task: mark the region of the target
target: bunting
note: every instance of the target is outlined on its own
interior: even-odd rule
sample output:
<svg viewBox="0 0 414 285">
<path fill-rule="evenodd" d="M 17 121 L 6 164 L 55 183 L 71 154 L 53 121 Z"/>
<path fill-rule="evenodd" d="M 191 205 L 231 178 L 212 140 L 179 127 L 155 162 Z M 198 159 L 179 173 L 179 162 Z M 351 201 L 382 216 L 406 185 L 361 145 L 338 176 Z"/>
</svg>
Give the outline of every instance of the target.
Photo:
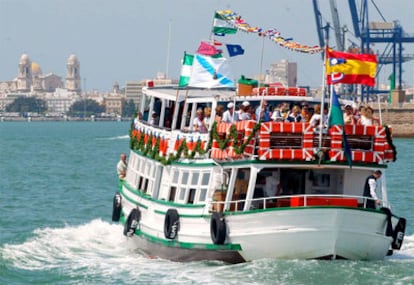
<svg viewBox="0 0 414 285">
<path fill-rule="evenodd" d="M 361 84 L 371 86 L 375 86 L 375 80 L 377 65 L 377 59 L 375 54 L 357 54 L 335 51 L 331 49 L 327 49 L 327 58 L 326 67 L 327 83 L 330 84 L 342 83 L 349 84 Z"/>
<path fill-rule="evenodd" d="M 316 46 L 312 46 L 301 44 L 292 40 L 294 39 L 290 37 L 287 38 L 283 37 L 279 31 L 275 29 L 266 29 L 255 27 L 250 25 L 241 18 L 241 16 L 231 10 L 218 10 L 215 14 L 215 19 L 220 19 L 224 21 L 229 25 L 236 29 L 249 33 L 255 33 L 261 36 L 266 37 L 273 41 L 279 45 L 293 51 L 312 54 L 315 53 L 319 53 L 323 51 L 322 47 Z"/>
</svg>

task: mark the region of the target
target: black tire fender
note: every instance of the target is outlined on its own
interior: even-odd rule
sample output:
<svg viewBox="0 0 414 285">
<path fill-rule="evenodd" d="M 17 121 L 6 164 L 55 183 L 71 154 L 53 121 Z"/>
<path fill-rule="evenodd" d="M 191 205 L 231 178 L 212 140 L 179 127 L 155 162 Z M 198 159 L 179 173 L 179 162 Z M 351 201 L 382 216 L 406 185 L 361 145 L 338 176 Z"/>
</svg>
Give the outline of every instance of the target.
<svg viewBox="0 0 414 285">
<path fill-rule="evenodd" d="M 399 250 L 401 247 L 402 246 L 405 234 L 406 224 L 406 219 L 404 218 L 399 218 L 398 222 L 394 229 L 393 236 L 392 248 L 395 249 Z"/>
<path fill-rule="evenodd" d="M 140 219 L 141 217 L 141 213 L 139 209 L 137 208 L 132 209 L 130 213 L 124 226 L 124 229 L 123 234 L 128 237 L 132 237 L 135 233 L 136 229 L 138 228 Z"/>
<path fill-rule="evenodd" d="M 112 221 L 117 222 L 120 220 L 122 205 L 122 197 L 120 194 L 120 192 L 116 192 L 113 199 L 113 208 L 112 217 Z"/>
<path fill-rule="evenodd" d="M 223 213 L 219 212 L 214 212 L 211 217 L 210 224 L 210 232 L 213 243 L 219 245 L 224 244 L 224 242 L 226 238 L 227 232 L 225 219 Z"/>
<path fill-rule="evenodd" d="M 175 239 L 178 233 L 180 224 L 179 221 L 179 215 L 177 210 L 175 209 L 168 209 L 165 216 L 164 227 L 164 232 L 165 238 L 170 239 Z"/>
</svg>

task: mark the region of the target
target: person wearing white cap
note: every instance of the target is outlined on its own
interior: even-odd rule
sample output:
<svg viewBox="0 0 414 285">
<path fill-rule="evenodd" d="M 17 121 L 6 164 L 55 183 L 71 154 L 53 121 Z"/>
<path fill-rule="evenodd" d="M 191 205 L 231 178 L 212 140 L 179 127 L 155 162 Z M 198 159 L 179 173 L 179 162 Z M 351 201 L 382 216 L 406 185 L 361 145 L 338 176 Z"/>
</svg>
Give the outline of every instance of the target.
<svg viewBox="0 0 414 285">
<path fill-rule="evenodd" d="M 227 110 L 223 113 L 222 122 L 228 123 L 232 123 L 235 122 L 239 120 L 238 113 L 234 111 L 234 103 L 231 102 L 227 104 Z"/>
<path fill-rule="evenodd" d="M 251 113 L 249 111 L 250 107 L 250 103 L 248 101 L 244 101 L 241 105 L 239 112 L 239 119 L 242 120 L 250 120 L 251 118 Z"/>
</svg>

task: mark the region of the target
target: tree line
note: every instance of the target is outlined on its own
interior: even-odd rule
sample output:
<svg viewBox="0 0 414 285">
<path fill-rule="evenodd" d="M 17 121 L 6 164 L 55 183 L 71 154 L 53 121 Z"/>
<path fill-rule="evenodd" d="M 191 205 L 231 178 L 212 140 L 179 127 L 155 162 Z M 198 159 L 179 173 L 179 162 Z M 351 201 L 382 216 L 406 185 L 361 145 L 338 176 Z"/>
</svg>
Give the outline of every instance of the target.
<svg viewBox="0 0 414 285">
<path fill-rule="evenodd" d="M 33 112 L 35 113 L 42 114 L 46 113 L 48 108 L 46 100 L 40 99 L 33 96 L 29 97 L 19 97 L 15 99 L 11 104 L 6 105 L 5 112 L 15 112 L 20 114 L 20 116 L 25 116 L 25 114 Z M 105 112 L 105 107 L 94 100 L 90 99 L 85 99 L 74 102 L 70 107 L 67 115 L 75 117 L 85 117 L 93 115 L 100 116 L 100 114 Z M 124 101 L 122 105 L 122 111 L 121 116 L 128 117 L 134 116 L 135 109 L 135 105 L 132 99 L 128 101 Z"/>
</svg>

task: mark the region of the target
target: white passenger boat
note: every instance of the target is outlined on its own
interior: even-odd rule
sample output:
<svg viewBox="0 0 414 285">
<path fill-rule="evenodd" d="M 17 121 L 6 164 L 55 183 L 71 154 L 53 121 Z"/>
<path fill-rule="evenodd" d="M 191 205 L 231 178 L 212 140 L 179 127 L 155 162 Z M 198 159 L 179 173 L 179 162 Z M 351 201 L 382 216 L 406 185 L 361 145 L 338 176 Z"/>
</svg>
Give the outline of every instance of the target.
<svg viewBox="0 0 414 285">
<path fill-rule="evenodd" d="M 131 124 L 129 157 L 127 174 L 114 198 L 112 219 L 123 223 L 125 236 L 146 254 L 176 261 L 213 260 L 235 263 L 265 258 L 288 259 L 332 259 L 375 260 L 382 259 L 402 246 L 406 220 L 393 214 L 387 198 L 385 179 L 381 179 L 381 205 L 375 209 L 365 207 L 369 198 L 362 196 L 366 178 L 379 168 L 385 177 L 387 162 L 394 162 L 396 152 L 392 142 L 390 128 L 383 126 L 335 125 L 321 132 L 307 123 L 239 121 L 234 123 L 214 123 L 216 107 L 232 101 L 236 106 L 247 100 L 253 107 L 265 101 L 274 105 L 279 102 L 315 102 L 315 99 L 301 91 L 281 94 L 274 90 L 260 90 L 260 95 L 239 96 L 234 89 L 208 89 L 190 88 L 180 91 L 177 86 L 143 87 L 139 118 Z M 212 111 L 209 131 L 205 133 L 194 131 L 192 123 L 197 109 L 210 107 Z M 346 161 L 341 136 L 345 130 L 352 153 L 352 166 Z M 153 111 L 160 114 L 154 125 L 150 124 Z"/>
</svg>

